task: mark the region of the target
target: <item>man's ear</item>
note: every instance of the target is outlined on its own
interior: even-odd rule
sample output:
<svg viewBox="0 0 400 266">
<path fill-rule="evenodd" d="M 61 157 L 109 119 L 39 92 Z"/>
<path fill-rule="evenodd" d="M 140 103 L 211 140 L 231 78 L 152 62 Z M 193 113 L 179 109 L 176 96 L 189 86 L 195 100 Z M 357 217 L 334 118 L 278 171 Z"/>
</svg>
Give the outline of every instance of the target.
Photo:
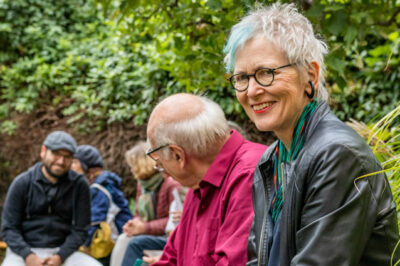
<svg viewBox="0 0 400 266">
<path fill-rule="evenodd" d="M 44 159 L 47 149 L 43 144 L 41 147 L 40 157 L 43 159 Z"/>
<path fill-rule="evenodd" d="M 169 147 L 172 156 L 171 160 L 176 160 L 180 167 L 183 168 L 184 168 L 187 162 L 187 157 L 185 151 L 179 146 L 174 144 L 170 144 Z"/>
</svg>

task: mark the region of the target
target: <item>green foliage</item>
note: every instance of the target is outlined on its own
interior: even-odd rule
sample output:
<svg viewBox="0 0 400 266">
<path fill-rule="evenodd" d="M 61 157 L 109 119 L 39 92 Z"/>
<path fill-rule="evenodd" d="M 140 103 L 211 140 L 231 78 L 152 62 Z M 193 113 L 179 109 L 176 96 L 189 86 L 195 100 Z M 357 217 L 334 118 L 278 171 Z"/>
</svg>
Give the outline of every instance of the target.
<svg viewBox="0 0 400 266">
<path fill-rule="evenodd" d="M 67 1 L 45 0 L 0 0 L 0 120 L 3 132 L 14 133 L 16 124 L 10 120 L 14 112 L 30 113 L 40 106 L 54 106 L 66 100 L 72 104 L 63 110 L 63 114 L 71 117 L 69 121 L 86 130 L 100 128 L 108 122 L 132 120 L 137 124 L 144 123 L 153 107 L 162 97 L 180 91 L 193 92 L 206 95 L 219 103 L 228 115 L 244 115 L 239 103 L 235 100 L 234 91 L 224 77 L 223 55 L 222 50 L 230 29 L 255 4 L 256 0 L 203 0 L 199 1 L 183 0 L 151 1 L 137 0 L 73 0 Z M 327 0 L 323 1 L 296 1 L 330 46 L 330 53 L 326 59 L 328 69 L 327 86 L 332 92 L 331 104 L 339 117 L 346 120 L 352 117 L 367 122 L 381 112 L 392 110 L 400 99 L 398 80 L 400 76 L 399 51 L 400 6 L 394 1 L 338 1 Z M 276 1 L 263 1 L 269 4 Z"/>
<path fill-rule="evenodd" d="M 22 47 L 26 53 L 11 64 L 8 60 L 0 61 L 1 90 L 0 99 L 0 120 L 8 117 L 12 111 L 29 113 L 40 105 L 56 105 L 63 99 L 72 99 L 72 104 L 63 110 L 64 115 L 71 116 L 70 123 L 84 118 L 85 123 L 79 124 L 83 129 L 100 128 L 105 123 L 128 120 L 134 116 L 134 122 L 140 124 L 145 121 L 157 98 L 169 92 L 175 92 L 180 88 L 169 76 L 168 72 L 157 67 L 157 60 L 165 61 L 156 53 L 152 44 L 145 41 L 136 42 L 135 37 L 126 23 L 117 23 L 102 17 L 102 12 L 93 2 L 79 3 L 75 1 L 69 4 L 84 4 L 78 9 L 76 5 L 72 8 L 63 6 L 64 11 L 58 11 L 61 15 L 43 18 L 37 28 L 42 30 L 24 30 L 24 41 L 17 36 L 13 40 L 10 35 L 1 40 L 5 47 Z M 37 20 L 43 16 L 43 10 L 52 10 L 53 0 L 36 1 L 33 12 L 19 18 L 17 25 L 24 24 L 33 17 Z M 15 128 L 13 122 L 6 120 L 2 122 L 3 132 L 12 133 Z M 8 1 L 13 3 L 13 8 L 22 11 L 26 8 L 25 2 Z M 19 54 L 17 49 L 10 49 L 9 53 Z M 43 30 L 57 32 L 54 34 L 44 34 Z"/>
<path fill-rule="evenodd" d="M 381 162 L 390 182 L 394 197 L 397 207 L 399 223 L 400 228 L 400 127 L 396 126 L 395 121 L 400 119 L 400 103 L 399 101 L 398 106 L 377 122 L 371 126 L 371 132 L 368 137 L 368 142 L 372 147 L 375 154 Z"/>
<path fill-rule="evenodd" d="M 400 74 L 398 54 L 400 15 L 400 5 L 395 1 L 335 1 L 315 1 L 310 5 L 305 1 L 297 1 L 307 17 L 311 20 L 315 28 L 326 40 L 330 48 L 330 53 L 325 60 L 328 68 L 327 86 L 332 92 L 331 104 L 339 117 L 344 120 L 351 118 L 368 121 L 380 114 L 392 110 L 400 99 L 398 79 Z M 123 6 L 122 18 L 133 22 L 132 27 L 154 43 L 160 55 L 165 55 L 168 60 L 164 62 L 159 62 L 159 67 L 169 72 L 172 78 L 181 84 L 188 91 L 204 93 L 218 102 L 228 114 L 240 114 L 242 109 L 233 97 L 234 93 L 227 82 L 223 79 L 224 75 L 222 50 L 230 29 L 246 12 L 254 6 L 256 1 L 218 1 L 192 1 L 188 0 L 174 1 L 137 1 L 123 0 L 121 6 Z M 109 5 L 116 0 L 102 0 L 103 5 Z M 276 1 L 262 1 L 267 4 Z"/>
</svg>

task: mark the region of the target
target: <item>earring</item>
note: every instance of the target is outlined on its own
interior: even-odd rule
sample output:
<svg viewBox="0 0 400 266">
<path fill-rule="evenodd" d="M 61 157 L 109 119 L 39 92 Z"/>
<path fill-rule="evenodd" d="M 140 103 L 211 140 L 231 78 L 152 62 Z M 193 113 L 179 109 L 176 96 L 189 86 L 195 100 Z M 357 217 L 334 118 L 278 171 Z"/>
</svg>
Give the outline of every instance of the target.
<svg viewBox="0 0 400 266">
<path fill-rule="evenodd" d="M 308 81 L 309 85 L 310 83 L 311 89 L 311 93 L 308 93 L 306 92 L 307 97 L 311 99 L 314 97 L 315 89 L 314 85 L 312 81 Z"/>
</svg>

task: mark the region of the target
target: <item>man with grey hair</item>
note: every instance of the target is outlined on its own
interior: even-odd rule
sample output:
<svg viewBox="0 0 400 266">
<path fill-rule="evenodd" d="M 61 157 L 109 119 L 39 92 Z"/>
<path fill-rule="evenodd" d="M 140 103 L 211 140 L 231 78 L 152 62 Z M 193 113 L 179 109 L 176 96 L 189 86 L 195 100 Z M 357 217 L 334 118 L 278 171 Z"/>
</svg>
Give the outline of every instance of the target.
<svg viewBox="0 0 400 266">
<path fill-rule="evenodd" d="M 251 186 L 255 167 L 266 146 L 247 141 L 235 130 L 230 132 L 229 127 L 222 110 L 217 104 L 206 98 L 188 94 L 176 94 L 165 99 L 156 106 L 150 117 L 147 129 L 148 140 L 152 148 L 146 153 L 157 162 L 157 167 L 175 179 L 182 185 L 190 188 L 185 201 L 181 222 L 170 237 L 159 262 L 151 265 L 244 265 L 247 260 L 246 252 L 247 240 L 253 215 L 251 192 Z"/>
<path fill-rule="evenodd" d="M 85 177 L 74 172 L 70 168 L 76 148 L 76 143 L 72 136 L 63 131 L 54 131 L 46 137 L 40 152 L 41 161 L 14 179 L 8 191 L 3 210 L 2 219 L 1 234 L 8 246 L 2 266 L 16 266 L 20 265 L 35 266 L 83 265 L 94 266 L 101 266 L 99 262 L 87 255 L 77 251 L 87 238 L 90 225 L 90 196 L 89 187 Z"/>
</svg>

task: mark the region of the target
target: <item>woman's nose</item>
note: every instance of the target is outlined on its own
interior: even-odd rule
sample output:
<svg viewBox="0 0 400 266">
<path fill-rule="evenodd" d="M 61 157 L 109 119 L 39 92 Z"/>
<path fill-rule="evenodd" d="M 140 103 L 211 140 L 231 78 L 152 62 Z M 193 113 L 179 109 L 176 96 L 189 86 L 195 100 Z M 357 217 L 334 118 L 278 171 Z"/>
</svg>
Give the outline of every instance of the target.
<svg viewBox="0 0 400 266">
<path fill-rule="evenodd" d="M 259 94 L 262 89 L 262 88 L 256 81 L 254 76 L 250 76 L 249 79 L 248 87 L 246 92 L 248 96 L 254 96 L 258 94 Z"/>
</svg>

